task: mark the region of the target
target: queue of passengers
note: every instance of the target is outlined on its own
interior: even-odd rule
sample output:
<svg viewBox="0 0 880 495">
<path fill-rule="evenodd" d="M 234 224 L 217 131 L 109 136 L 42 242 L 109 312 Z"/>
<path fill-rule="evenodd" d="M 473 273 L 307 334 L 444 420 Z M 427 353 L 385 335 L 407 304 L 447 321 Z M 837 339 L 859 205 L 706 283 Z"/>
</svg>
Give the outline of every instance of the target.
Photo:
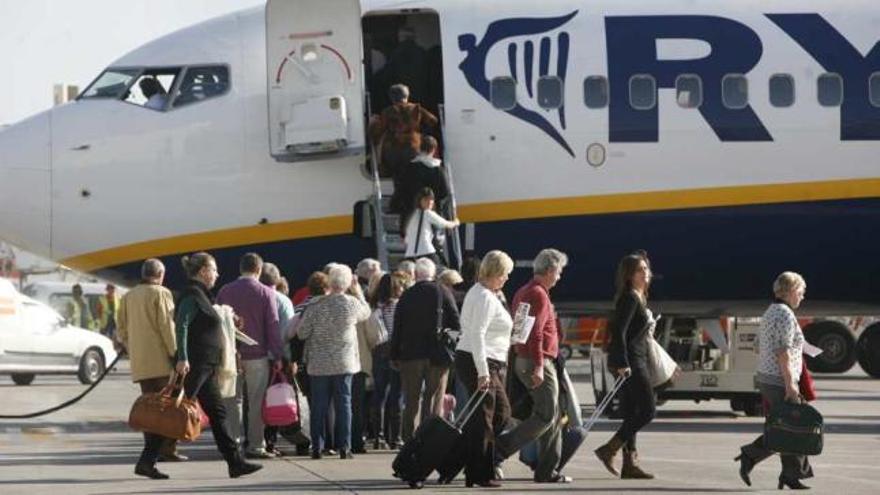
<svg viewBox="0 0 880 495">
<path fill-rule="evenodd" d="M 427 257 L 404 261 L 396 270 L 387 274 L 376 260 L 364 259 L 353 272 L 349 266 L 333 262 L 311 275 L 297 305 L 287 296 L 286 283 L 276 266 L 249 252 L 240 259 L 238 278 L 211 293 L 219 276 L 215 258 L 204 252 L 182 258 L 188 281 L 175 301 L 163 285 L 165 266 L 152 258 L 142 265 L 142 283 L 124 296 L 119 307 L 117 339 L 130 355 L 132 379 L 144 393 L 159 391 L 174 373 L 183 376 L 185 393 L 198 399 L 210 421 L 214 440 L 233 478 L 253 473 L 262 467 L 245 459 L 267 459 L 292 454 L 278 447 L 279 434 L 296 447 L 296 453 L 318 459 L 331 454 L 347 460 L 368 449 L 396 449 L 413 438 L 419 422 L 430 416 L 451 417 L 452 405 L 448 392 L 463 388 L 467 396 L 486 391 L 478 413 L 465 424 L 462 442 L 456 448 L 467 486 L 498 487 L 503 477 L 501 463 L 527 445 L 536 441 L 538 456 L 532 479 L 538 483 L 568 483 L 573 480 L 560 471 L 563 426 L 568 420 L 560 396 L 565 368 L 559 354 L 561 333 L 550 292 L 562 276 L 569 257 L 555 249 L 543 249 L 533 261 L 533 278 L 516 291 L 510 306 L 502 292 L 514 265 L 508 254 L 494 249 L 479 260 L 467 260 L 460 273 L 444 269 L 438 277 L 436 263 Z M 647 344 L 656 322 L 647 305 L 652 267 L 643 250 L 626 256 L 618 264 L 614 313 L 610 320 L 609 369 L 626 378 L 621 393 L 623 422 L 609 441 L 594 452 L 608 472 L 625 479 L 653 479 L 638 463 L 637 433 L 655 418 L 655 401 Z M 793 312 L 802 300 L 806 285 L 799 275 L 785 271 L 774 283 L 775 300 L 762 319 L 758 380 L 763 396 L 770 405 L 797 398 L 804 338 Z M 301 423 L 283 428 L 266 428 L 259 412 L 271 374 L 284 372 L 309 399 L 300 403 Z M 155 466 L 158 461 L 186 461 L 173 440 L 148 433 L 134 473 L 157 480 L 169 477 Z M 806 488 L 799 480 L 813 475 L 807 457 L 783 455 L 779 487 Z M 743 448 L 738 458 L 741 478 L 748 485 L 753 466 L 772 454 L 760 438 Z M 525 302 L 535 322 L 525 343 L 511 345 L 512 309 Z M 224 311 L 233 312 L 236 326 L 257 344 L 232 348 L 221 325 Z M 513 379 L 526 390 L 532 404 L 531 410 L 515 419 L 508 392 Z M 438 328 L 461 332 L 452 348 L 437 338 Z M 618 466 L 618 452 L 623 451 L 623 464 Z"/>
</svg>

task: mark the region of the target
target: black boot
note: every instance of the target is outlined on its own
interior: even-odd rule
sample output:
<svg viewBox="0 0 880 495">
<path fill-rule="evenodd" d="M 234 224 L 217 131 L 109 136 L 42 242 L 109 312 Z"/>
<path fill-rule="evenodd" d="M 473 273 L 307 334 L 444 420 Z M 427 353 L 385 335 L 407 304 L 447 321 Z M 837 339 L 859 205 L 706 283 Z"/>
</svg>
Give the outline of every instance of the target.
<svg viewBox="0 0 880 495">
<path fill-rule="evenodd" d="M 259 471 L 263 466 L 259 464 L 247 462 L 242 457 L 240 453 L 237 452 L 227 460 L 228 466 L 228 473 L 230 478 L 237 478 Z"/>
<path fill-rule="evenodd" d="M 170 479 L 169 475 L 163 473 L 156 468 L 155 465 L 150 465 L 138 463 L 135 467 L 134 472 L 137 475 L 146 477 L 152 479 Z"/>
<path fill-rule="evenodd" d="M 739 473 L 742 480 L 747 486 L 751 486 L 750 474 L 755 464 L 753 460 L 747 455 L 741 451 L 740 455 L 734 458 L 735 461 L 739 461 L 740 463 Z"/>
<path fill-rule="evenodd" d="M 810 489 L 810 487 L 801 483 L 799 479 L 795 478 L 791 479 L 786 478 L 782 475 L 780 475 L 777 489 L 782 490 L 784 486 L 794 490 L 806 490 Z"/>
</svg>

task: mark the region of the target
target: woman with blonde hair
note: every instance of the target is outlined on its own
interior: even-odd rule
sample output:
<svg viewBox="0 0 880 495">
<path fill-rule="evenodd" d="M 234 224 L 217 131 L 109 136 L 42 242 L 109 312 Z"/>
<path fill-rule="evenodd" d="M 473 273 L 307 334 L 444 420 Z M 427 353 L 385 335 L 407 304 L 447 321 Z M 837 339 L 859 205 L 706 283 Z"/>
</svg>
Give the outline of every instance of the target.
<svg viewBox="0 0 880 495">
<path fill-rule="evenodd" d="M 505 252 L 495 250 L 486 254 L 480 266 L 479 280 L 466 294 L 461 313 L 461 334 L 455 357 L 456 373 L 470 395 L 480 391 L 487 392 L 481 407 L 465 426 L 464 435 L 466 439 L 465 470 L 466 486 L 495 487 L 501 486 L 495 475 L 495 436 L 510 418 L 511 410 L 502 376 L 504 372 L 510 345 L 510 337 L 513 323 L 510 315 L 498 296 L 513 268 L 513 261 Z"/>
<path fill-rule="evenodd" d="M 762 316 L 758 342 L 759 355 L 756 380 L 764 401 L 770 408 L 785 401 L 796 402 L 800 400 L 799 381 L 803 367 L 803 351 L 805 339 L 794 312 L 804 299 L 806 284 L 802 276 L 794 272 L 784 272 L 778 276 L 773 285 L 775 299 Z M 812 477 L 813 473 L 807 456 L 780 453 L 782 468 L 778 481 L 778 488 L 809 489 L 799 480 Z M 741 462 L 739 472 L 744 484 L 751 486 L 750 473 L 754 466 L 775 453 L 765 447 L 763 434 L 752 443 L 742 446 L 740 454 L 734 459 Z"/>
</svg>

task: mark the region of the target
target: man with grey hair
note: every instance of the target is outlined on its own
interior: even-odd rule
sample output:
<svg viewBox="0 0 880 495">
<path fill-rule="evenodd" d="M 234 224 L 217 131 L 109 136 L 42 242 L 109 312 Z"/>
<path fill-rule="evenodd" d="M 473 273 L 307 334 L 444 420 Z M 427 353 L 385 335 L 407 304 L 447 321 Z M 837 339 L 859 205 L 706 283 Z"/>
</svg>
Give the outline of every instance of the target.
<svg viewBox="0 0 880 495">
<path fill-rule="evenodd" d="M 559 382 L 555 362 L 558 355 L 560 336 L 555 309 L 549 297 L 549 291 L 557 284 L 568 261 L 567 255 L 555 249 L 544 249 L 536 257 L 533 264 L 534 278 L 517 291 L 513 299 L 513 311 L 517 311 L 521 305 L 528 305 L 528 314 L 536 319 L 525 344 L 516 344 L 514 368 L 517 379 L 529 390 L 533 403 L 531 416 L 512 429 L 500 435 L 496 443 L 496 453 L 498 458 L 505 458 L 511 455 L 533 440 L 538 441 L 538 458 L 534 473 L 534 481 L 540 483 L 567 483 L 572 479 L 556 471 L 561 457 L 562 442 L 560 425 Z"/>
<path fill-rule="evenodd" d="M 451 361 L 438 340 L 438 332 L 442 329 L 460 330 L 459 313 L 451 293 L 433 280 L 436 272 L 436 265 L 429 258 L 420 258 L 415 265 L 416 283 L 402 294 L 396 305 L 390 349 L 391 366 L 400 371 L 401 381 L 405 404 L 401 431 L 404 442 L 411 439 L 416 426 L 417 416 L 424 418 L 429 415 L 442 415 L 442 405 Z"/>
<path fill-rule="evenodd" d="M 174 301 L 171 292 L 163 286 L 165 266 L 157 259 L 147 259 L 141 267 L 142 282 L 122 297 L 118 309 L 116 338 L 129 354 L 132 381 L 139 384 L 142 393 L 158 392 L 167 384 L 172 371 L 177 349 L 175 337 L 174 316 Z M 157 470 L 155 465 L 158 460 L 171 461 L 184 461 L 188 458 L 176 452 L 176 440 L 149 433 L 144 433 L 145 446 L 135 468 L 135 474 L 155 479 L 167 479 L 167 475 Z"/>
</svg>

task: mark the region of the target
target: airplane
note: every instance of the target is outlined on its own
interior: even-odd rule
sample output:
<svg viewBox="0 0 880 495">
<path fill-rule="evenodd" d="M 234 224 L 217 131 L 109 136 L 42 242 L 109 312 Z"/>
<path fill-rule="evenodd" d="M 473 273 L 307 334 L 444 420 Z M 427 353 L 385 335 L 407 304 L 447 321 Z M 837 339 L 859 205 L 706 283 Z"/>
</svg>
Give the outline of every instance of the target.
<svg viewBox="0 0 880 495">
<path fill-rule="evenodd" d="M 381 222 L 355 213 L 355 204 L 379 199 L 388 182 L 372 173 L 373 151 L 365 132 L 369 116 L 381 110 L 391 59 L 406 31 L 424 50 L 412 96 L 443 116 L 443 158 L 453 180 L 456 213 L 466 225 L 458 254 L 503 249 L 518 262 L 510 287 L 530 276 L 529 259 L 549 245 L 569 253 L 571 261 L 553 295 L 561 311 L 586 314 L 609 309 L 616 261 L 635 249 L 647 249 L 657 274 L 651 298 L 668 315 L 759 315 L 771 298 L 770 283 L 784 269 L 802 272 L 809 286 L 803 315 L 880 315 L 880 258 L 876 253 L 880 232 L 880 42 L 880 12 L 870 0 L 745 0 L 722 3 L 710 0 L 489 2 L 457 0 L 268 0 L 266 5 L 213 19 L 154 40 L 114 61 L 74 102 L 48 110 L 0 131 L 0 233 L 7 241 L 77 269 L 130 285 L 143 259 L 158 256 L 167 263 L 170 286 L 181 283 L 180 255 L 199 250 L 211 251 L 228 280 L 242 253 L 255 250 L 293 275 L 294 286 L 330 260 L 351 263 L 387 248 Z M 143 90 L 143 79 L 160 81 L 158 95 Z M 865 332 L 880 336 L 880 325 Z"/>
</svg>

